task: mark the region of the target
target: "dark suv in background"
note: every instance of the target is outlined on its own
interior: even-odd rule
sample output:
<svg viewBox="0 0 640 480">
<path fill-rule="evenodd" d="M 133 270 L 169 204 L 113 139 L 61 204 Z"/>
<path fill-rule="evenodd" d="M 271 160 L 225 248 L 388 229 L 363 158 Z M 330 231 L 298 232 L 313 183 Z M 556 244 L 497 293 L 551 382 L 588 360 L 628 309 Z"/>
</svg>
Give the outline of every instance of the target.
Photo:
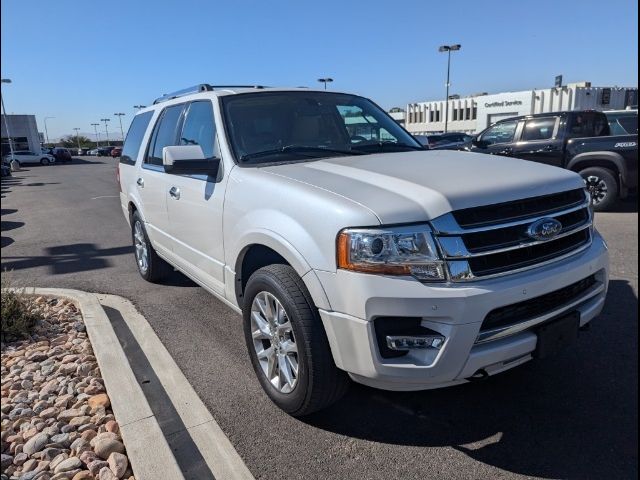
<svg viewBox="0 0 640 480">
<path fill-rule="evenodd" d="M 52 149 L 51 148 L 51 153 L 55 158 L 57 163 L 72 162 L 72 157 L 71 152 L 66 148 L 57 147 Z"/>
<path fill-rule="evenodd" d="M 596 210 L 606 210 L 612 207 L 618 198 L 625 198 L 630 191 L 637 188 L 638 163 L 637 128 L 635 134 L 612 135 L 609 120 L 604 113 L 595 111 L 569 111 L 565 112 L 544 113 L 510 118 L 495 123 L 474 137 L 467 150 L 474 152 L 507 156 L 544 163 L 569 169 L 579 173 L 584 179 Z"/>
</svg>

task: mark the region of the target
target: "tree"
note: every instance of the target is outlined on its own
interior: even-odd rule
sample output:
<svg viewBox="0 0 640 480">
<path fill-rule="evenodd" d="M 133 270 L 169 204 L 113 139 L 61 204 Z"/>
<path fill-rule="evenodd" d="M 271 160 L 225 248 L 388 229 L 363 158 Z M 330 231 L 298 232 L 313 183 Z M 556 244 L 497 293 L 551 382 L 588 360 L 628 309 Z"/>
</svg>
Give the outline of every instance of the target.
<svg viewBox="0 0 640 480">
<path fill-rule="evenodd" d="M 79 143 L 81 148 L 87 148 L 91 147 L 96 143 L 87 137 L 83 135 L 75 136 L 77 135 L 66 135 L 60 139 L 61 145 L 68 148 L 77 148 Z"/>
</svg>

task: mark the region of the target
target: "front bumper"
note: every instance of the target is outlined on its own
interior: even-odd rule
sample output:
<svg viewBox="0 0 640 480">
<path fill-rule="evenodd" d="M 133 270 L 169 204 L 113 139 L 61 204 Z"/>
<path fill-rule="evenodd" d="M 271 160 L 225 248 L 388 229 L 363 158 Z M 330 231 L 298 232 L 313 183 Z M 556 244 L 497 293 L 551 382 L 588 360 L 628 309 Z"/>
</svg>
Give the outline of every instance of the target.
<svg viewBox="0 0 640 480">
<path fill-rule="evenodd" d="M 356 273 L 342 270 L 335 272 L 315 271 L 331 303 L 331 311 L 321 309 L 320 313 L 330 344 L 336 365 L 349 373 L 354 380 L 374 387 L 391 390 L 417 390 L 442 387 L 462 383 L 481 370 L 490 375 L 506 370 L 530 360 L 536 347 L 537 336 L 530 328 L 506 337 L 484 343 L 476 343 L 482 322 L 491 310 L 552 292 L 594 274 L 601 287 L 597 293 L 566 309 L 559 308 L 550 313 L 561 315 L 565 311 L 580 311 L 582 327 L 599 314 L 604 304 L 608 280 L 609 259 L 606 245 L 598 233 L 594 232 L 592 245 L 583 252 L 549 265 L 517 274 L 469 284 L 441 285 L 425 285 L 412 278 L 388 277 Z M 447 339 L 441 349 L 411 350 L 407 355 L 396 358 L 382 358 L 376 341 L 373 319 L 383 317 L 422 317 L 421 325 L 444 335 Z"/>
</svg>

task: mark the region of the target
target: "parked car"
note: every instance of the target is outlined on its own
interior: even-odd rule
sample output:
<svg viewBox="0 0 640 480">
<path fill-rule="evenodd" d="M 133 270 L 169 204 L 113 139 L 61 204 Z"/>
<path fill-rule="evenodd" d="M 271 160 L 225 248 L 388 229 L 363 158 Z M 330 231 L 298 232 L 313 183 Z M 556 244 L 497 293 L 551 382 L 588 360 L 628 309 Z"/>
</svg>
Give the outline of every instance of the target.
<svg viewBox="0 0 640 480">
<path fill-rule="evenodd" d="M 87 151 L 87 155 L 92 156 L 98 156 L 99 152 L 99 148 L 95 148 Z"/>
<path fill-rule="evenodd" d="M 588 187 L 595 210 L 606 210 L 612 207 L 618 199 L 626 197 L 630 190 L 637 188 L 638 164 L 638 135 L 611 135 L 607 118 L 603 113 L 594 111 L 570 111 L 568 112 L 546 113 L 511 118 L 497 122 L 476 136 L 469 147 L 469 151 L 507 156 L 549 164 L 578 172 L 583 178 Z"/>
<path fill-rule="evenodd" d="M 473 137 L 470 135 L 464 133 L 454 132 L 446 133 L 430 135 L 419 135 L 415 136 L 419 142 L 433 150 L 434 149 L 448 149 L 455 150 L 468 144 L 469 144 Z"/>
<path fill-rule="evenodd" d="M 88 155 L 88 152 L 92 149 L 86 148 L 78 148 L 77 151 L 77 155 Z"/>
<path fill-rule="evenodd" d="M 102 147 L 98 148 L 98 151 L 97 156 L 109 156 L 111 155 L 111 151 L 116 147 L 113 146 L 108 146 L 106 147 Z"/>
<path fill-rule="evenodd" d="M 68 148 L 56 147 L 52 149 L 52 154 L 55 158 L 57 162 L 61 163 L 70 162 L 72 161 L 72 155 Z"/>
<path fill-rule="evenodd" d="M 350 379 L 379 389 L 418 390 L 454 385 L 488 377 L 538 357 L 549 356 L 575 340 L 579 330 L 601 312 L 605 299 L 609 271 L 608 248 L 595 228 L 583 179 L 574 172 L 538 163 L 452 151 L 429 152 L 373 102 L 359 96 L 321 90 L 213 87 L 205 85 L 162 97 L 134 117 L 117 170 L 122 211 L 130 224 L 137 268 L 144 279 L 158 283 L 175 267 L 243 316 L 245 340 L 253 368 L 266 394 L 281 408 L 293 415 L 304 415 L 328 406 L 343 394 Z M 375 124 L 388 140 L 349 135 L 354 119 L 352 112 L 362 112 L 362 124 Z M 589 375 L 587 358 L 583 370 L 569 375 Z"/>
<path fill-rule="evenodd" d="M 608 111 L 604 112 L 607 117 L 610 129 L 612 135 L 623 135 L 627 134 L 638 135 L 638 109 L 634 110 L 626 110 Z"/>
<path fill-rule="evenodd" d="M 55 158 L 52 154 L 37 152 L 39 153 L 28 151 L 13 151 L 13 158 L 10 153 L 4 157 L 10 162 L 12 158 L 18 163 L 18 167 L 25 164 L 36 164 L 47 165 L 55 163 Z"/>
<path fill-rule="evenodd" d="M 122 148 L 120 147 L 116 147 L 111 150 L 110 155 L 114 158 L 120 157 L 120 156 L 122 152 Z"/>
</svg>

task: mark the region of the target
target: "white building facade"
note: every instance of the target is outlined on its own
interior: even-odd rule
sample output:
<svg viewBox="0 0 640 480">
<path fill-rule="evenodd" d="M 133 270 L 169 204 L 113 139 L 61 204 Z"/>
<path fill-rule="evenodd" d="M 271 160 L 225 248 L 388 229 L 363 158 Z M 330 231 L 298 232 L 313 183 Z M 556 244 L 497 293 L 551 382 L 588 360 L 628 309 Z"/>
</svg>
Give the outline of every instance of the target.
<svg viewBox="0 0 640 480">
<path fill-rule="evenodd" d="M 12 140 L 14 150 L 27 150 L 38 154 L 41 150 L 40 135 L 38 131 L 36 119 L 35 115 L 18 115 L 10 114 L 6 116 L 6 120 Z M 0 125 L 1 129 L 1 145 L 2 155 L 8 154 L 10 150 L 8 136 L 6 130 L 5 119 L 5 115 L 2 115 L 2 120 Z"/>
<path fill-rule="evenodd" d="M 479 94 L 463 98 L 449 99 L 447 130 L 468 133 L 476 133 L 499 120 L 515 116 L 569 110 L 615 110 L 637 105 L 638 88 L 608 87 L 592 87 L 589 81 L 567 85 L 562 87 L 493 94 Z M 405 127 L 410 132 L 417 135 L 444 132 L 446 101 L 432 101 L 430 102 L 420 102 L 407 105 Z"/>
</svg>

